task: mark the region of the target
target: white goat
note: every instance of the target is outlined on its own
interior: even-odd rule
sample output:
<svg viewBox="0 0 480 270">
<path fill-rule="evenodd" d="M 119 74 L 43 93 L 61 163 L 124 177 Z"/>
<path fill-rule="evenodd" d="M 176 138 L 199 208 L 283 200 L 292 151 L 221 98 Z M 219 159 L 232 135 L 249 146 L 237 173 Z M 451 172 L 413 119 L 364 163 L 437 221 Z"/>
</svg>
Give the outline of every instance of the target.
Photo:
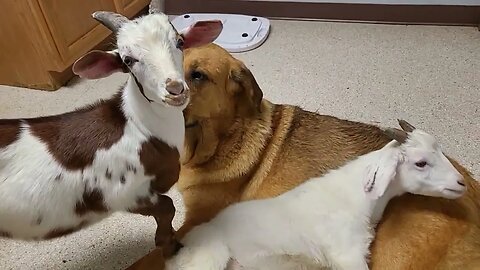
<svg viewBox="0 0 480 270">
<path fill-rule="evenodd" d="M 175 211 L 172 200 L 164 195 L 178 179 L 179 169 L 179 153 L 183 150 L 184 127 L 183 111 L 189 100 L 189 93 L 184 81 L 183 62 L 183 49 L 212 42 L 222 31 L 221 21 L 202 21 L 180 34 L 173 28 L 166 15 L 159 12 L 160 1 L 154 0 L 150 4 L 149 14 L 131 21 L 122 15 L 109 12 L 96 12 L 92 16 L 116 34 L 118 49 L 114 52 L 92 51 L 81 58 L 74 64 L 73 71 L 84 78 L 93 79 L 105 77 L 115 72 L 128 72 L 130 76 L 125 86 L 112 98 L 65 114 L 41 118 L 0 120 L 0 236 L 28 240 L 48 239 L 70 233 L 104 218 L 117 210 L 154 216 L 158 226 L 156 237 L 156 245 L 168 247 L 167 254 L 179 246 L 174 239 L 171 224 Z"/>
<path fill-rule="evenodd" d="M 409 132 L 393 129 L 385 131 L 395 139 L 379 150 L 368 153 L 321 177 L 312 179 L 288 192 L 272 199 L 243 202 L 226 208 L 211 221 L 195 227 L 182 240 L 183 247 L 176 256 L 167 262 L 167 270 L 179 269 L 186 270 L 200 269 L 205 270 L 224 270 L 230 258 L 236 259 L 239 264 L 249 269 L 304 269 L 303 266 L 291 266 L 288 256 L 305 259 L 308 264 L 314 263 L 320 267 L 355 270 L 368 269 L 367 258 L 375 224 L 379 221 L 389 200 L 406 192 L 452 199 L 460 197 L 466 189 L 461 175 L 443 154 L 434 138 L 421 130 L 417 130 L 405 121 L 400 121 L 402 127 Z"/>
</svg>

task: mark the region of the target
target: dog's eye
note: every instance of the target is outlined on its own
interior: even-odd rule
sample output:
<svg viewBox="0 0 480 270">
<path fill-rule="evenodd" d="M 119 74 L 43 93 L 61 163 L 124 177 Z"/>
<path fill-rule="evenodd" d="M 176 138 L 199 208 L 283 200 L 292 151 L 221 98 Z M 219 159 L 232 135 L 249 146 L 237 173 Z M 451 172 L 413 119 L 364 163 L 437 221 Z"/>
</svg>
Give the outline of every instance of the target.
<svg viewBox="0 0 480 270">
<path fill-rule="evenodd" d="M 206 75 L 201 72 L 197 71 L 193 71 L 191 74 L 191 78 L 194 80 L 200 81 L 205 79 L 206 77 Z"/>
<path fill-rule="evenodd" d="M 417 162 L 414 164 L 418 167 L 422 168 L 426 166 L 427 164 L 427 162 L 425 161 L 420 161 L 418 162 Z"/>
<path fill-rule="evenodd" d="M 138 60 L 134 58 L 129 56 L 125 56 L 123 60 L 123 61 L 125 64 L 126 65 L 130 67 L 137 62 L 138 62 Z"/>
</svg>

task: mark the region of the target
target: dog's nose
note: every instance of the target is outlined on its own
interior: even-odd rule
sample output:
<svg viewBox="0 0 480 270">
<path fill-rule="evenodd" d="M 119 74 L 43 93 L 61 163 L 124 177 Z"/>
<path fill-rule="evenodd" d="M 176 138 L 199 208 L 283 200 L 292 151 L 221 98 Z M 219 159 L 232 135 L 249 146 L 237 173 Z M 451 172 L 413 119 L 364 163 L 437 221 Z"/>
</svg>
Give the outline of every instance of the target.
<svg viewBox="0 0 480 270">
<path fill-rule="evenodd" d="M 174 95 L 178 95 L 182 93 L 183 93 L 184 89 L 183 83 L 179 81 L 168 78 L 166 81 L 166 89 L 170 94 Z"/>
</svg>

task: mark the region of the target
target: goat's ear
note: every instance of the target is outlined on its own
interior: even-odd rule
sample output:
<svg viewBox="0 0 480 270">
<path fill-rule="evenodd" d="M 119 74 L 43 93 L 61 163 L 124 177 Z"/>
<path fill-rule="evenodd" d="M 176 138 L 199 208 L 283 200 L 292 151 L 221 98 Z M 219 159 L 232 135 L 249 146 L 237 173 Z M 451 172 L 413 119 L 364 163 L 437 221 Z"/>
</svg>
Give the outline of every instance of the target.
<svg viewBox="0 0 480 270">
<path fill-rule="evenodd" d="M 400 151 L 384 151 L 386 147 L 393 147 L 394 140 L 386 146 L 383 149 L 379 150 L 378 156 L 374 156 L 374 161 L 370 164 L 367 167 L 364 174 L 363 184 L 365 193 L 370 199 L 375 200 L 383 196 L 386 190 L 391 182 L 395 178 L 397 167 L 401 157 Z"/>
<path fill-rule="evenodd" d="M 112 74 L 116 72 L 125 72 L 125 69 L 123 67 L 123 63 L 119 55 L 115 51 L 109 52 L 95 50 L 86 54 L 77 60 L 73 65 L 72 69 L 74 74 L 78 75 L 82 78 L 93 79 L 97 79 L 107 77 Z"/>
<path fill-rule="evenodd" d="M 229 78 L 232 83 L 230 85 L 230 91 L 238 98 L 237 111 L 243 115 L 248 116 L 256 115 L 261 112 L 261 104 L 263 97 L 263 93 L 251 71 L 241 62 L 237 60 L 237 64 L 233 66 L 230 72 Z"/>
<path fill-rule="evenodd" d="M 184 42 L 183 49 L 186 49 L 200 46 L 205 45 L 212 42 L 219 36 L 223 29 L 223 23 L 219 20 L 212 20 L 208 21 L 198 21 L 193 25 L 182 31 L 179 33 L 183 36 Z"/>
</svg>

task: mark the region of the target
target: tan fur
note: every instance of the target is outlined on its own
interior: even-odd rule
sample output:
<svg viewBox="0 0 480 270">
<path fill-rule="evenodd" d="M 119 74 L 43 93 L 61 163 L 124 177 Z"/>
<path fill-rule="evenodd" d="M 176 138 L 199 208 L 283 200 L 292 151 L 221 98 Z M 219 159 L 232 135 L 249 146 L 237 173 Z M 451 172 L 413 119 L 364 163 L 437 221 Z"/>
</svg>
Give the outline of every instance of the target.
<svg viewBox="0 0 480 270">
<path fill-rule="evenodd" d="M 186 124 L 195 126 L 186 129 L 186 153 L 178 185 L 183 196 L 187 211 L 185 223 L 178 233 L 181 237 L 194 226 L 210 219 L 229 204 L 244 200 L 273 197 L 289 190 L 310 178 L 322 175 L 327 171 L 341 166 L 348 160 L 384 146 L 389 140 L 379 128 L 371 125 L 343 120 L 306 111 L 294 106 L 273 104 L 265 100 L 248 98 L 260 90 L 253 77 L 243 64 L 218 46 L 211 45 L 186 51 L 184 65 L 192 96 L 191 104 L 185 112 Z M 394 199 L 386 209 L 384 218 L 378 228 L 377 237 L 372 246 L 371 269 L 480 269 L 480 223 L 479 208 L 480 196 L 479 185 L 464 168 L 453 162 L 464 176 L 468 187 L 467 195 L 455 201 L 409 195 Z M 195 80 L 189 77 L 195 71 L 201 71 L 208 75 L 208 80 Z M 234 73 L 244 76 L 232 78 Z"/>
<path fill-rule="evenodd" d="M 162 249 L 161 248 L 157 248 L 153 250 L 149 253 L 149 254 L 143 257 L 139 260 L 126 269 L 127 270 L 145 270 L 156 269 L 160 270 L 165 268 L 165 262 Z"/>
</svg>

